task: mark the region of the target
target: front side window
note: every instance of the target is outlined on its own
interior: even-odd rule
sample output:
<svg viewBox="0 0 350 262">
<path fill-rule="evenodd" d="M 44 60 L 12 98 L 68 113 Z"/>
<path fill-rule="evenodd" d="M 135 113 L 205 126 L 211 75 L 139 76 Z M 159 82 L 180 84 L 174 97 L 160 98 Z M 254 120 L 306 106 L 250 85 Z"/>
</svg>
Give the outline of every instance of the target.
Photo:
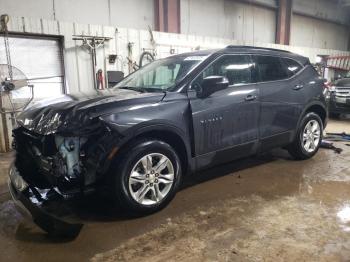
<svg viewBox="0 0 350 262">
<path fill-rule="evenodd" d="M 137 90 L 145 92 L 154 92 L 165 91 L 169 90 L 174 86 L 188 74 L 195 67 L 200 63 L 207 58 L 207 56 L 199 55 L 193 55 L 191 56 L 176 56 L 163 59 L 155 61 L 143 67 L 134 73 L 130 75 L 123 80 L 115 86 L 115 88 L 130 89 Z"/>
<path fill-rule="evenodd" d="M 294 75 L 299 72 L 302 68 L 302 67 L 299 63 L 292 59 L 286 58 L 282 58 L 282 60 L 284 63 L 286 72 L 287 72 L 289 77 L 290 77 Z"/>
<path fill-rule="evenodd" d="M 222 76 L 226 77 L 229 81 L 230 86 L 245 84 L 253 83 L 253 71 L 254 65 L 251 61 L 249 56 L 245 55 L 227 55 L 220 58 L 207 67 L 196 79 L 194 83 L 200 85 L 204 78 L 211 76 Z"/>
<path fill-rule="evenodd" d="M 261 83 L 262 82 L 273 81 L 285 79 L 289 78 L 289 77 L 279 57 L 267 56 L 255 56 L 256 61 L 259 75 Z"/>
</svg>

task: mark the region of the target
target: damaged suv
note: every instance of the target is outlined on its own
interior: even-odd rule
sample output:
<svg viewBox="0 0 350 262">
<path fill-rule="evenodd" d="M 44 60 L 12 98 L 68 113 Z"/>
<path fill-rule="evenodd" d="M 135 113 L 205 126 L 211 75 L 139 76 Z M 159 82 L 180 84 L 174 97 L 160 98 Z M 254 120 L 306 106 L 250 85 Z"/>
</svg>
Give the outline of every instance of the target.
<svg viewBox="0 0 350 262">
<path fill-rule="evenodd" d="M 18 117 L 18 128 L 13 131 L 17 156 L 10 173 L 10 187 L 13 197 L 20 200 L 40 225 L 40 216 L 51 213 L 45 208 L 54 199 L 65 200 L 79 196 L 83 196 L 100 188 L 107 188 L 112 198 L 116 200 L 125 208 L 134 212 L 145 214 L 159 210 L 169 203 L 177 191 L 184 175 L 207 167 L 256 154 L 277 147 L 284 147 L 297 159 L 308 159 L 318 151 L 327 117 L 324 82 L 318 75 L 307 58 L 286 51 L 262 48 L 239 46 L 230 46 L 221 50 L 204 51 L 182 54 L 155 61 L 128 76 L 112 89 L 77 95 L 68 95 L 53 101 L 36 103 Z"/>
</svg>

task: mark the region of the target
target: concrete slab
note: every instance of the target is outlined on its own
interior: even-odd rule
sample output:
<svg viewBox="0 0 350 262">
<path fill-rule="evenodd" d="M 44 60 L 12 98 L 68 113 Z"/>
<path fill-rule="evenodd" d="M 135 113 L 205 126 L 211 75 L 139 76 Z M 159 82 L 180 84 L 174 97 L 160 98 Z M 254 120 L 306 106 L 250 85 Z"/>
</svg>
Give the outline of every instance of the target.
<svg viewBox="0 0 350 262">
<path fill-rule="evenodd" d="M 343 115 L 338 119 L 332 119 L 334 118 L 329 119 L 329 120 L 328 124 L 326 128 L 326 132 L 331 133 L 344 132 L 350 134 L 350 115 Z"/>
</svg>

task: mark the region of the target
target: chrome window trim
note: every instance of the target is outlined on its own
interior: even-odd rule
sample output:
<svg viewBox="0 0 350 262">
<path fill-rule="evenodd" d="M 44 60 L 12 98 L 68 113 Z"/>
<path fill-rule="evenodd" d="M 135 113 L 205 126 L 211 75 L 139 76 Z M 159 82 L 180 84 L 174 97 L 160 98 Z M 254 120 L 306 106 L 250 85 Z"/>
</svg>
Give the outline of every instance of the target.
<svg viewBox="0 0 350 262">
<path fill-rule="evenodd" d="M 252 85 L 256 84 L 257 85 L 259 84 L 276 82 L 287 81 L 291 80 L 302 73 L 307 68 L 311 65 L 310 64 L 304 65 L 292 58 L 285 56 L 279 56 L 266 54 L 246 53 L 240 54 L 232 53 L 225 53 L 220 55 L 211 62 L 193 78 L 188 86 L 187 91 L 189 90 L 193 90 L 191 87 L 196 78 L 201 74 L 210 66 L 219 59 L 224 56 L 243 56 L 245 55 L 250 57 L 251 62 L 255 63 L 254 64 L 254 68 L 256 68 L 256 64 L 252 56 L 266 56 L 278 58 L 282 59 L 283 58 L 289 59 L 294 61 L 299 64 L 302 68 L 295 74 L 288 78 L 276 80 L 268 81 L 259 81 L 250 83 L 235 85 L 230 85 L 229 87 L 241 86 Z"/>
</svg>

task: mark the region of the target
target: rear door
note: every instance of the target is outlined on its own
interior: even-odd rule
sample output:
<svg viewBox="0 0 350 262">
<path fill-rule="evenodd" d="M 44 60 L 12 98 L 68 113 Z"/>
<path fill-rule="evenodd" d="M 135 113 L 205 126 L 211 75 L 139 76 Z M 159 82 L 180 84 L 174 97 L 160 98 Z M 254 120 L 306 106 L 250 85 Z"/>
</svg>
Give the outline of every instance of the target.
<svg viewBox="0 0 350 262">
<path fill-rule="evenodd" d="M 275 56 L 255 55 L 254 57 L 257 67 L 259 78 L 258 88 L 259 88 L 261 101 L 260 134 L 260 138 L 262 141 L 262 149 L 268 149 L 277 146 L 289 143 L 292 137 L 294 131 L 297 125 L 302 108 L 302 100 L 304 83 L 298 80 L 299 78 L 294 75 L 300 71 L 302 67 L 298 62 L 288 58 L 282 58 Z"/>
<path fill-rule="evenodd" d="M 189 92 L 190 101 L 192 112 L 195 152 L 196 156 L 203 155 L 223 150 L 228 150 L 233 149 L 233 151 L 214 162 L 222 162 L 252 153 L 258 140 L 259 95 L 254 74 L 254 65 L 249 55 L 224 55 L 218 58 L 201 73 L 196 78 L 192 83 Z M 197 98 L 195 89 L 200 87 L 203 78 L 214 75 L 218 75 L 227 77 L 231 85 L 224 90 L 218 91 L 206 98 Z"/>
</svg>

